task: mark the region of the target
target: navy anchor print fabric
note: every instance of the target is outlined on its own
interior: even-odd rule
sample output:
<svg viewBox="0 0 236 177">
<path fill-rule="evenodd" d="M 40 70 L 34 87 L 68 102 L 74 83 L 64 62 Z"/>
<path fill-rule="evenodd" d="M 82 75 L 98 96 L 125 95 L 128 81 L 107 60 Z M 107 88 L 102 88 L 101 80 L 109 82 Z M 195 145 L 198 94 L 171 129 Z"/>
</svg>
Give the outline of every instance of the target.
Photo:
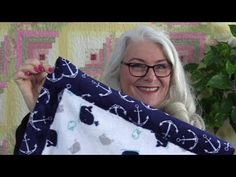
<svg viewBox="0 0 236 177">
<path fill-rule="evenodd" d="M 39 96 L 35 107 L 31 114 L 18 154 L 25 155 L 54 154 L 135 154 L 233 154 L 234 148 L 227 142 L 218 138 L 211 134 L 194 127 L 152 107 L 149 106 L 105 85 L 83 73 L 67 60 L 60 57 L 56 61 L 54 73 L 48 75 Z"/>
</svg>

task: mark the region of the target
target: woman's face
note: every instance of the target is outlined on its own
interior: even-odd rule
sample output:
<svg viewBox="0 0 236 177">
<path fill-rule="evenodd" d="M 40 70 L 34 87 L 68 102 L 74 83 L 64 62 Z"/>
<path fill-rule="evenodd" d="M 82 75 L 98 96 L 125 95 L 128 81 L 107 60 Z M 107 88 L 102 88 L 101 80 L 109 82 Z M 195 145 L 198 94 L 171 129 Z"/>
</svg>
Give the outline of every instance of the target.
<svg viewBox="0 0 236 177">
<path fill-rule="evenodd" d="M 121 89 L 124 93 L 137 99 L 145 103 L 155 107 L 159 106 L 165 99 L 167 95 L 169 89 L 171 74 L 166 77 L 157 77 L 154 72 L 153 68 L 149 68 L 149 69 L 145 76 L 141 77 L 136 77 L 132 76 L 127 65 L 123 64 L 122 63 L 120 71 L 120 85 Z M 160 68 L 162 69 L 170 65 L 160 46 L 148 40 L 132 42 L 128 45 L 124 57 L 123 62 L 128 63 L 136 63 L 132 66 L 139 67 L 141 63 L 151 66 L 159 64 L 156 68 Z"/>
</svg>

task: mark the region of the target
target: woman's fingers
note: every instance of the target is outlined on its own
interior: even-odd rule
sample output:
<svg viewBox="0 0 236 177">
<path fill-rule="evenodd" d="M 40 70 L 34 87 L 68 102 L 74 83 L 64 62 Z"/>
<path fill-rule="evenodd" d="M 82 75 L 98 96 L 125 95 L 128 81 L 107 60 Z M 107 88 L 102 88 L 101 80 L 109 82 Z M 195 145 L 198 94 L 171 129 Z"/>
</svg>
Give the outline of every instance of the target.
<svg viewBox="0 0 236 177">
<path fill-rule="evenodd" d="M 47 73 L 52 73 L 54 70 L 54 68 L 45 62 L 34 59 L 29 59 L 24 62 L 26 63 L 22 65 L 18 70 L 16 74 L 16 76 L 19 80 L 19 78 L 26 79 L 30 78 L 28 76 L 34 75 L 40 73 L 46 72 Z M 23 75 L 22 76 L 22 71 L 25 74 Z"/>
<path fill-rule="evenodd" d="M 30 73 L 25 72 L 27 73 L 21 71 L 17 71 L 14 77 L 14 80 L 18 81 L 17 80 L 25 79 L 29 79 L 30 77 Z"/>
<path fill-rule="evenodd" d="M 41 89 L 47 75 L 48 74 L 54 72 L 54 68 L 48 64 L 44 59 L 43 61 L 36 59 L 27 59 L 23 65 L 19 68 L 15 74 L 14 78 L 19 88 L 30 111 L 33 109 Z"/>
</svg>

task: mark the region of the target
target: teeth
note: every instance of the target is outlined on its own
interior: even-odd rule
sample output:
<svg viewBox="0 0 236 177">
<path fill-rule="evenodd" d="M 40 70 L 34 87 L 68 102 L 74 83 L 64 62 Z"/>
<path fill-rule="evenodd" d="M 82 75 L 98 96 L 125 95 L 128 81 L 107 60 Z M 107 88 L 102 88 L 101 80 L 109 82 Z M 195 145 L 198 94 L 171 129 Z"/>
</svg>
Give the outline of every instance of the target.
<svg viewBox="0 0 236 177">
<path fill-rule="evenodd" d="M 152 88 L 143 87 L 139 87 L 140 90 L 147 91 L 157 91 L 158 89 L 158 87 Z"/>
</svg>

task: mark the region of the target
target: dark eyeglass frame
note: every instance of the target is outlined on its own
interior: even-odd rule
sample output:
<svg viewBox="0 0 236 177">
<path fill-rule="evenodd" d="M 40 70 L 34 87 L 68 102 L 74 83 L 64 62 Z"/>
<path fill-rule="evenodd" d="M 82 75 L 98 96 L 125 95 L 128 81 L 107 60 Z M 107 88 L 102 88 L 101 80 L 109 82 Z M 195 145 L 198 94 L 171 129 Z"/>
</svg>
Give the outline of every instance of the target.
<svg viewBox="0 0 236 177">
<path fill-rule="evenodd" d="M 129 70 L 129 72 L 132 76 L 137 77 L 145 77 L 151 67 L 153 69 L 153 73 L 154 72 L 156 77 L 161 78 L 168 77 L 172 72 L 172 66 L 169 62 L 168 64 L 170 65 L 170 70 L 169 74 L 168 74 L 164 76 L 158 76 L 155 71 L 154 69 L 158 64 L 152 66 L 142 63 L 130 63 L 122 61 L 121 64 L 128 66 Z M 141 64 L 146 66 L 147 67 L 146 71 L 143 75 L 139 76 L 134 75 L 131 71 L 130 69 L 132 64 Z"/>
</svg>

